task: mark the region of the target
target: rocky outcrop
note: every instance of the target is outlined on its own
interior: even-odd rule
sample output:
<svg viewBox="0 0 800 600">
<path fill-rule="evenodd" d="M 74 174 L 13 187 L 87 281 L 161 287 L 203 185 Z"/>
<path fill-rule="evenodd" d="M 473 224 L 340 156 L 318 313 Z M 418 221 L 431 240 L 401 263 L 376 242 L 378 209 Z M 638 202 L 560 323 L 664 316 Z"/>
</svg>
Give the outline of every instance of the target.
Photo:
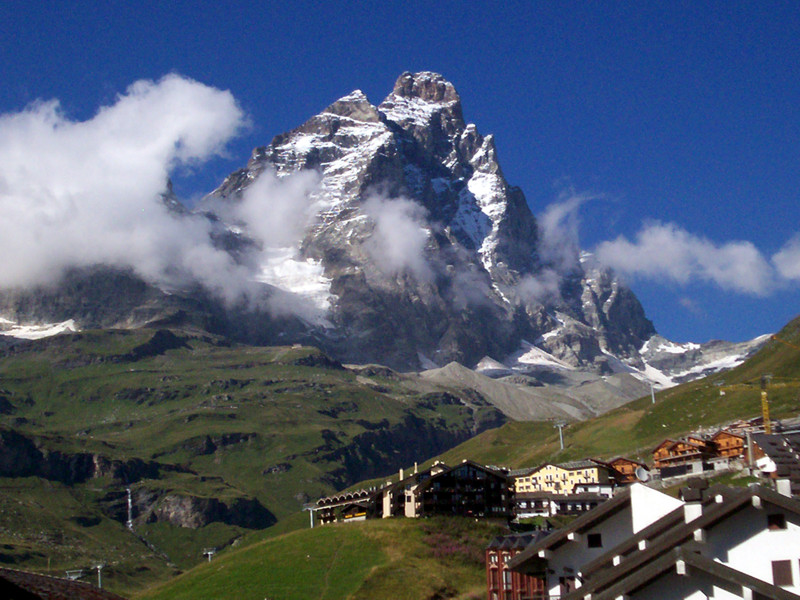
<svg viewBox="0 0 800 600">
<path fill-rule="evenodd" d="M 168 523 L 175 526 L 196 529 L 214 522 L 220 522 L 232 525 L 254 529 L 263 529 L 277 522 L 274 516 L 257 499 L 240 497 L 229 500 L 222 500 L 215 498 L 201 497 L 173 492 L 164 492 L 142 489 L 134 492 L 137 520 L 150 523 L 157 522 Z"/>
<path fill-rule="evenodd" d="M 324 480 L 336 489 L 343 489 L 360 481 L 380 477 L 416 462 L 435 456 L 487 429 L 500 426 L 506 421 L 501 413 L 490 407 L 478 412 L 472 421 L 473 427 L 457 428 L 447 428 L 410 414 L 397 425 L 369 430 L 355 436 L 351 439 L 341 438 L 331 432 L 322 431 L 326 444 L 306 453 L 313 463 L 332 463 L 340 466 L 329 470 Z M 448 401 L 464 405 L 463 401 L 451 396 Z M 464 411 L 472 410 L 465 406 Z"/>
<path fill-rule="evenodd" d="M 94 453 L 66 453 L 61 451 L 48 449 L 39 441 L 11 430 L 0 430 L 0 477 L 23 477 L 34 476 L 71 485 L 82 483 L 94 478 L 107 477 L 121 484 L 127 484 L 146 478 L 158 478 L 162 470 L 177 470 L 179 468 L 137 458 L 125 460 L 113 459 Z"/>
</svg>

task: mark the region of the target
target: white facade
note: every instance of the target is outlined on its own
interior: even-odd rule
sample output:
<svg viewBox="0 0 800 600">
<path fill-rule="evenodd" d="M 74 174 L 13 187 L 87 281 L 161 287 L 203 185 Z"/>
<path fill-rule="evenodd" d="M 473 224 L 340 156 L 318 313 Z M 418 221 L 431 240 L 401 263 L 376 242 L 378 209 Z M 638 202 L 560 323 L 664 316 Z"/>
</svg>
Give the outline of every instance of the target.
<svg viewBox="0 0 800 600">
<path fill-rule="evenodd" d="M 782 589 L 800 595 L 800 516 L 790 511 L 786 511 L 764 502 L 763 508 L 757 508 L 751 505 L 737 512 L 715 527 L 709 529 L 706 533 L 706 542 L 709 549 L 708 557 L 744 573 L 773 584 L 773 561 L 787 561 L 790 568 L 793 585 L 781 585 Z M 784 528 L 769 529 L 768 518 L 778 522 L 783 521 Z"/>
<path fill-rule="evenodd" d="M 563 594 L 562 581 L 566 578 L 574 578 L 576 587 L 580 585 L 580 573 L 582 566 L 604 554 L 639 531 L 682 505 L 682 501 L 637 483 L 630 486 L 630 501 L 617 512 L 583 530 L 568 537 L 566 542 L 548 554 L 547 588 L 551 597 L 557 597 Z"/>
<path fill-rule="evenodd" d="M 630 486 L 632 514 L 632 532 L 635 534 L 682 505 L 682 501 L 641 484 L 635 483 Z"/>
</svg>

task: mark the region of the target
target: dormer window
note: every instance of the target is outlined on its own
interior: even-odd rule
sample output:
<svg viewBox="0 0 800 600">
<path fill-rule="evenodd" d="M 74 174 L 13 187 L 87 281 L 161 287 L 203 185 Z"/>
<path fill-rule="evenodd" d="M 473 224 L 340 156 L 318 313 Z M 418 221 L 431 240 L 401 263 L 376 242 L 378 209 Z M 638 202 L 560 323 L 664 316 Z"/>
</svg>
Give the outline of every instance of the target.
<svg viewBox="0 0 800 600">
<path fill-rule="evenodd" d="M 767 514 L 767 525 L 769 530 L 784 530 L 787 528 L 785 514 L 780 513 Z"/>
</svg>

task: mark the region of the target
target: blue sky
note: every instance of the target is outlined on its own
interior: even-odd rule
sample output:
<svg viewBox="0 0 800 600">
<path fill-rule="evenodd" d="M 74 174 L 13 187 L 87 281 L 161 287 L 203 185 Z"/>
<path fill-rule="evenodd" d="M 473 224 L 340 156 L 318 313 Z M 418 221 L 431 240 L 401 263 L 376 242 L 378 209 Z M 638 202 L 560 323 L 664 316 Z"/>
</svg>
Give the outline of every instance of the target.
<svg viewBox="0 0 800 600">
<path fill-rule="evenodd" d="M 465 118 L 496 138 L 501 164 L 510 183 L 521 187 L 536 215 L 569 191 L 594 198 L 580 205 L 580 244 L 587 249 L 603 248 L 611 261 L 615 259 L 661 334 L 678 341 L 741 340 L 777 329 L 800 311 L 799 251 L 789 243 L 800 230 L 800 76 L 800 5 L 794 2 L 291 2 L 8 2 L 0 4 L 0 114 L 19 111 L 36 100 L 57 98 L 71 120 L 91 119 L 100 106 L 109 105 L 135 81 L 176 73 L 232 93 L 249 118 L 249 129 L 228 145 L 228 156 L 176 174 L 178 193 L 192 197 L 211 190 L 230 172 L 245 163 L 252 148 L 297 125 L 352 89 L 361 89 L 377 105 L 402 71 L 433 70 L 451 79 L 462 97 Z M 707 252 L 707 265 L 693 254 Z M 783 249 L 783 262 L 772 260 Z"/>
</svg>

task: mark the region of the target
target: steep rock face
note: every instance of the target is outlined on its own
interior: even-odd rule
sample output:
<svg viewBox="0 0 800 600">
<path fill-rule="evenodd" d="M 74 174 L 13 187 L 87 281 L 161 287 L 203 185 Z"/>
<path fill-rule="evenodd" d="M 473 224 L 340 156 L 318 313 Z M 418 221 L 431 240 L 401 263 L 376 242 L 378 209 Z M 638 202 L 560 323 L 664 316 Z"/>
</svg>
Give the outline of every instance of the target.
<svg viewBox="0 0 800 600">
<path fill-rule="evenodd" d="M 634 295 L 606 270 L 584 267 L 577 254 L 568 272 L 555 273 L 540 257 L 540 233 L 522 192 L 507 183 L 499 164 L 493 137 L 480 135 L 475 125 L 464 122 L 461 100 L 452 84 L 436 73 L 401 74 L 388 98 L 375 107 L 360 90 L 345 96 L 296 129 L 276 137 L 269 146 L 257 148 L 245 168 L 232 174 L 202 205 L 207 214 L 224 214 L 224 204 L 237 202 L 262 172 L 271 171 L 282 177 L 306 169 L 320 173 L 316 216 L 295 250 L 298 258 L 320 265 L 329 284 L 330 309 L 326 317 L 331 326 L 320 334 L 321 343 L 342 359 L 361 362 L 376 361 L 402 367 L 416 367 L 427 358 L 440 366 L 454 360 L 472 366 L 486 355 L 502 358 L 516 350 L 526 338 L 571 364 L 603 368 L 608 353 L 627 359 L 636 358 L 636 349 L 655 332 Z M 406 198 L 399 220 L 410 221 L 424 232 L 424 247 L 398 267 L 388 269 L 376 255 L 375 245 L 392 243 L 379 237 L 386 218 L 380 210 Z M 541 293 L 542 281 L 556 277 L 558 290 Z"/>
</svg>

